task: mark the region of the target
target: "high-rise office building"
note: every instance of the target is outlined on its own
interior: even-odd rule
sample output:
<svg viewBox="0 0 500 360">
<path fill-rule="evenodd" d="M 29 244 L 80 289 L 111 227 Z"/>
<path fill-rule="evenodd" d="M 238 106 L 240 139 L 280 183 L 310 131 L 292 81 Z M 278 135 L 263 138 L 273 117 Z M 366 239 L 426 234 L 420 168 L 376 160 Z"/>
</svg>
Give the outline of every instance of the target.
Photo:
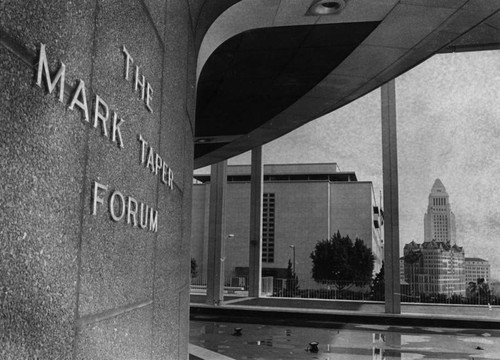
<svg viewBox="0 0 500 360">
<path fill-rule="evenodd" d="M 430 242 L 432 241 L 448 243 L 451 245 L 456 245 L 456 232 L 455 217 L 450 207 L 449 196 L 443 184 L 440 179 L 436 179 L 429 195 L 428 207 L 424 219 L 424 242 Z"/>
</svg>

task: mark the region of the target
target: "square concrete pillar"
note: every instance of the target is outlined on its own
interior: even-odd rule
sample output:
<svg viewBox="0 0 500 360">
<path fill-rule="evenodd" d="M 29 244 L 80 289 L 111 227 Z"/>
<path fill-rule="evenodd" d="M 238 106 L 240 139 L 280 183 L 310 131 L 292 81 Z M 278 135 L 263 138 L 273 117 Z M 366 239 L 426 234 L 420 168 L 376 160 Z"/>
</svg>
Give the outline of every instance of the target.
<svg viewBox="0 0 500 360">
<path fill-rule="evenodd" d="M 249 262 L 249 297 L 260 297 L 261 293 L 262 250 L 262 218 L 263 178 L 262 147 L 260 146 L 253 149 L 251 154 L 251 179 L 250 212 Z"/>
<path fill-rule="evenodd" d="M 396 117 L 395 81 L 392 80 L 382 86 L 381 91 L 382 141 L 383 169 L 384 213 L 384 253 L 385 275 L 385 313 L 399 314 L 401 312 L 400 299 L 399 256 L 399 215 L 398 192 L 398 177 L 397 144 Z"/>
<path fill-rule="evenodd" d="M 209 222 L 208 254 L 207 267 L 207 292 L 206 303 L 210 305 L 218 305 L 224 300 L 224 280 L 225 240 L 225 196 L 227 188 L 227 161 L 223 161 L 211 166 L 210 189 Z"/>
</svg>

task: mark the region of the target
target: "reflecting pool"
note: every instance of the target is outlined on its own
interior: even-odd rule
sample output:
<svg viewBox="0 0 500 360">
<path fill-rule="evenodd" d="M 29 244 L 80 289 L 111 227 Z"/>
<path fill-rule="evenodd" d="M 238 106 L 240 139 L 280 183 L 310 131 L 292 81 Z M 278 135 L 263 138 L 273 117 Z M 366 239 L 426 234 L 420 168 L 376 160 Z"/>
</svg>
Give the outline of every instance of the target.
<svg viewBox="0 0 500 360">
<path fill-rule="evenodd" d="M 235 359 L 243 360 L 315 359 L 321 360 L 386 359 L 403 359 L 407 360 L 428 359 L 500 359 L 500 331 L 489 330 L 399 327 L 376 325 L 350 325 L 340 324 L 336 327 L 330 329 L 232 323 L 222 323 L 190 321 L 190 343 Z M 317 342 L 317 353 L 315 348 Z"/>
</svg>

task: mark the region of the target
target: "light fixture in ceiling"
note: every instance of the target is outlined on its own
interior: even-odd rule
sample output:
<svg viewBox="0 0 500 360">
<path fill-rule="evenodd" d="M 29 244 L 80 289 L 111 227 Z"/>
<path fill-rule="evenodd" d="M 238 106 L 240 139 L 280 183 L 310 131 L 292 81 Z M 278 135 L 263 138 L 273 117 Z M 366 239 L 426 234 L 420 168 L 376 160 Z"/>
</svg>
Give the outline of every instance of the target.
<svg viewBox="0 0 500 360">
<path fill-rule="evenodd" d="M 315 0 L 308 10 L 307 15 L 315 15 L 313 16 L 324 15 L 337 14 L 341 12 L 345 8 L 346 4 L 346 0 Z"/>
</svg>

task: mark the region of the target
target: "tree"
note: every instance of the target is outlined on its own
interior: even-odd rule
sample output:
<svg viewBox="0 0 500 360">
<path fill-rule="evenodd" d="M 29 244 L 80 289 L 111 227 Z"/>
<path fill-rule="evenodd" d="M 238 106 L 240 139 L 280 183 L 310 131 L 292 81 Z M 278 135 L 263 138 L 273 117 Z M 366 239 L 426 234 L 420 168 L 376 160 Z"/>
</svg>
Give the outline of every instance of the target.
<svg viewBox="0 0 500 360">
<path fill-rule="evenodd" d="M 195 278 L 197 275 L 197 263 L 195 258 L 191 258 L 191 278 Z"/>
<path fill-rule="evenodd" d="M 479 299 L 479 303 L 483 304 L 487 304 L 491 302 L 491 291 L 488 284 L 485 280 L 484 278 L 478 278 L 477 281 L 477 290 Z"/>
<path fill-rule="evenodd" d="M 473 282 L 469 282 L 466 290 L 467 298 L 470 303 L 479 304 L 486 304 L 491 303 L 492 299 L 491 291 L 488 284 L 484 278 L 478 278 L 477 283 Z"/>
<path fill-rule="evenodd" d="M 477 299 L 477 285 L 476 283 L 471 281 L 467 285 L 466 291 L 466 295 L 470 302 L 476 302 L 473 300 Z"/>
<path fill-rule="evenodd" d="M 374 257 L 370 249 L 368 249 L 362 240 L 357 238 L 353 244 L 352 240 L 347 236 L 342 236 L 338 230 L 330 239 L 322 240 L 317 242 L 314 251 L 309 255 L 313 263 L 312 272 L 312 276 L 315 281 L 320 283 L 324 281 L 335 281 L 338 289 L 341 290 L 347 286 L 357 282 L 371 282 L 374 265 Z"/>
<path fill-rule="evenodd" d="M 351 257 L 352 263 L 353 280 L 357 281 L 366 282 L 371 282 L 373 274 L 374 264 L 374 256 L 371 250 L 365 244 L 362 240 L 356 238 L 353 248 L 354 252 Z"/>
<path fill-rule="evenodd" d="M 380 271 L 379 272 L 375 277 L 371 286 L 371 294 L 372 300 L 379 301 L 384 301 L 385 299 L 385 275 L 384 262 L 382 262 L 382 266 Z"/>
</svg>

